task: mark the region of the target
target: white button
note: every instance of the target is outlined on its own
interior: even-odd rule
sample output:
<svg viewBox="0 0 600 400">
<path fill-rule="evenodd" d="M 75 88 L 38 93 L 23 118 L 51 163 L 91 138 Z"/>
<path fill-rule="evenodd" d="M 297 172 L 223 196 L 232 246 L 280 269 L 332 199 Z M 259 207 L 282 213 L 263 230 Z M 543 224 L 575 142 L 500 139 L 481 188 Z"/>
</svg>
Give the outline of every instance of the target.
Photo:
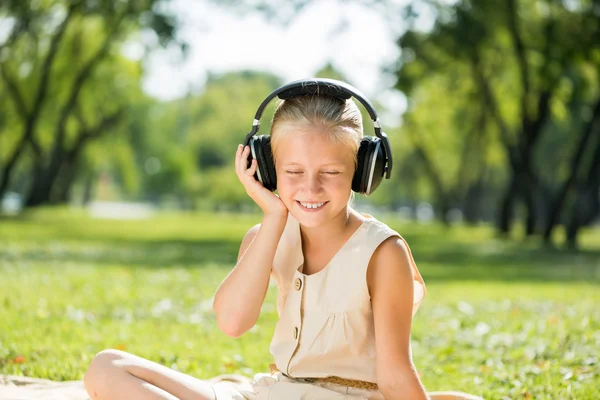
<svg viewBox="0 0 600 400">
<path fill-rule="evenodd" d="M 295 290 L 299 291 L 301 289 L 302 285 L 302 279 L 298 278 L 295 281 L 294 288 L 295 286 Z"/>
</svg>

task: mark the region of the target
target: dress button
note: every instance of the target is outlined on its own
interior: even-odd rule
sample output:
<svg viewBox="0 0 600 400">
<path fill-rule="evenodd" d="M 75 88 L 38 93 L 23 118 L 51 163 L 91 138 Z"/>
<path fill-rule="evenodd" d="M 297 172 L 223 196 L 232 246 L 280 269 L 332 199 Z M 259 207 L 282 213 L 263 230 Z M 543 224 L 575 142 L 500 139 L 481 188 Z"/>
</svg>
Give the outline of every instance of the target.
<svg viewBox="0 0 600 400">
<path fill-rule="evenodd" d="M 294 330 L 294 338 L 297 339 L 298 339 L 299 330 L 298 327 L 295 327 Z"/>
<path fill-rule="evenodd" d="M 298 277 L 295 281 L 295 290 L 299 291 L 301 289 L 302 285 L 302 280 L 299 278 Z"/>
</svg>

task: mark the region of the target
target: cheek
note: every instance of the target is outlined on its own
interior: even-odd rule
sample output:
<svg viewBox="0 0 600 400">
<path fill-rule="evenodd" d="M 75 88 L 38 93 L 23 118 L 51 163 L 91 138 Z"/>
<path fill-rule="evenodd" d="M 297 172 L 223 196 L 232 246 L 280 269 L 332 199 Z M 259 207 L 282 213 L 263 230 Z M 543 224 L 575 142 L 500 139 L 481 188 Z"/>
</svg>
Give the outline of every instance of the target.
<svg viewBox="0 0 600 400">
<path fill-rule="evenodd" d="M 345 179 L 340 179 L 333 182 L 331 182 L 330 190 L 334 191 L 341 194 L 342 195 L 346 196 L 347 194 L 348 196 L 351 191 L 351 180 Z"/>
<path fill-rule="evenodd" d="M 293 193 L 294 189 L 294 184 L 292 180 L 291 180 L 283 174 L 283 176 L 279 175 L 277 177 L 277 189 L 278 193 L 282 198 L 288 195 Z"/>
<path fill-rule="evenodd" d="M 341 176 L 332 177 L 324 181 L 324 184 L 332 190 L 341 191 L 346 191 L 351 190 L 353 176 L 345 174 Z"/>
</svg>

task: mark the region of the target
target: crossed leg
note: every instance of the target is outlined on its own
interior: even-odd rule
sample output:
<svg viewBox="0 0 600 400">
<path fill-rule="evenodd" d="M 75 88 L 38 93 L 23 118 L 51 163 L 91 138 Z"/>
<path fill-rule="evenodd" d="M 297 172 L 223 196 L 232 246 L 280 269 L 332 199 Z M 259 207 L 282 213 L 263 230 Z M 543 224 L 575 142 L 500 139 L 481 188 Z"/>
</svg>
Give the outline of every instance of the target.
<svg viewBox="0 0 600 400">
<path fill-rule="evenodd" d="M 84 377 L 84 385 L 92 400 L 115 400 L 119 399 L 136 400 L 216 400 L 215 392 L 211 383 L 192 377 L 159 364 L 120 350 L 104 350 L 96 355 Z M 460 392 L 446 391 L 441 392 L 437 391 L 428 393 L 430 400 L 453 400 L 482 399 L 479 397 Z"/>
<path fill-rule="evenodd" d="M 114 400 L 118 399 L 139 400 L 216 400 L 213 386 L 209 383 L 129 353 L 117 350 L 104 350 L 96 355 L 84 377 L 84 385 L 92 400 Z"/>
</svg>

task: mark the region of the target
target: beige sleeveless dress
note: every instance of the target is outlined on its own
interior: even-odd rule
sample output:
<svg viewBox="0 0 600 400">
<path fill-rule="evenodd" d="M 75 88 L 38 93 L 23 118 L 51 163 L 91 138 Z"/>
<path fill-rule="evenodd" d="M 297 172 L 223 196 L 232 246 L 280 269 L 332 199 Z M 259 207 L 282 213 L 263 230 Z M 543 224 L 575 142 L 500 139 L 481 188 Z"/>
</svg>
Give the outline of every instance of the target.
<svg viewBox="0 0 600 400">
<path fill-rule="evenodd" d="M 376 383 L 376 354 L 373 318 L 366 277 L 369 261 L 376 248 L 386 239 L 392 236 L 401 237 L 398 233 L 368 214 L 362 214 L 366 219 L 334 256 L 324 269 L 308 276 L 302 272 L 303 258 L 299 223 L 290 214 L 275 255 L 272 276 L 278 288 L 277 309 L 279 317 L 271 343 L 270 350 L 279 371 L 273 374 L 257 373 L 252 381 L 235 387 L 228 382 L 213 384 L 218 400 L 235 399 L 267 400 L 384 399 L 378 390 L 359 389 L 331 383 L 315 382 L 309 383 L 296 378 L 312 378 L 333 376 Z M 413 316 L 426 293 L 425 284 L 410 254 L 414 283 L 414 295 Z"/>
</svg>

